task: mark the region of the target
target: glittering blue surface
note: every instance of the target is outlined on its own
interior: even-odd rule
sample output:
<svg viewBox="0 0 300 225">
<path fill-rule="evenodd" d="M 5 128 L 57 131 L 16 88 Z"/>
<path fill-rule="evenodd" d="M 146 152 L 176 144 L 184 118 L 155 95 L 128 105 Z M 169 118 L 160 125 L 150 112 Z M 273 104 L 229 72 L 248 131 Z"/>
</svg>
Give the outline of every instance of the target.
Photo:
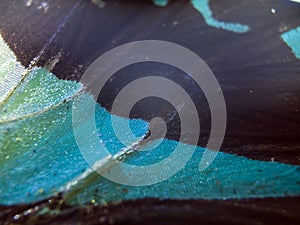
<svg viewBox="0 0 300 225">
<path fill-rule="evenodd" d="M 204 150 L 198 146 L 192 158 L 185 167 L 174 176 L 167 180 L 153 185 L 141 187 L 132 187 L 113 183 L 100 176 L 96 179 L 74 199 L 70 202 L 75 204 L 87 202 L 93 199 L 100 202 L 107 201 L 118 201 L 124 199 L 133 199 L 147 197 L 151 197 L 179 199 L 219 199 L 300 195 L 300 167 L 274 162 L 266 162 L 248 159 L 243 157 L 220 152 L 211 166 L 203 172 L 198 172 L 198 165 Z M 19 121 L 16 125 L 24 127 L 29 126 L 35 127 L 35 124 L 40 124 L 47 119 L 51 119 L 51 124 L 46 124 L 48 129 L 46 135 L 34 145 L 22 150 L 17 156 L 11 155 L 9 160 L 1 164 L 1 179 L 0 204 L 29 203 L 49 197 L 55 194 L 70 181 L 86 170 L 88 166 L 77 146 L 73 133 L 72 126 L 71 110 L 64 110 L 71 107 L 71 101 L 66 103 L 42 115 L 32 118 L 32 122 Z M 123 146 L 115 136 L 110 123 L 110 114 L 97 104 L 96 109 L 96 120 L 99 136 L 109 150 L 113 153 L 119 151 Z M 145 151 L 139 152 L 130 157 L 127 163 L 139 165 L 148 165 L 167 157 L 179 142 L 165 139 L 157 148 L 149 152 Z M 147 123 L 141 120 L 135 120 L 131 122 L 131 128 L 138 137 L 147 130 Z M 91 99 L 88 94 L 82 94 L 83 98 Z M 184 144 L 181 151 L 184 151 L 186 145 Z M 120 120 L 126 120 L 123 118 L 116 118 Z M 84 107 L 81 111 L 84 115 Z"/>
<path fill-rule="evenodd" d="M 224 199 L 237 198 L 268 197 L 291 196 L 300 195 L 300 188 L 299 184 L 300 178 L 300 171 L 298 166 L 289 165 L 275 162 L 266 162 L 255 160 L 251 160 L 244 157 L 228 154 L 220 152 L 215 160 L 209 168 L 203 172 L 199 172 L 198 168 L 201 157 L 205 149 L 198 147 L 195 152 L 192 158 L 185 167 L 174 176 L 160 183 L 148 186 L 138 187 L 134 187 L 116 184 L 101 177 L 92 184 L 75 199 L 73 203 L 80 202 L 85 202 L 94 199 L 101 201 L 112 201 L 124 199 L 133 199 L 147 197 L 156 197 L 162 199 Z M 134 156 L 135 160 L 140 162 L 140 165 L 147 165 L 152 162 L 154 158 L 167 157 L 169 153 L 170 149 L 174 149 L 177 145 L 177 141 L 164 140 L 152 157 L 143 157 L 138 154 Z M 182 151 L 185 150 L 183 145 Z"/>
<path fill-rule="evenodd" d="M 69 182 L 89 168 L 80 151 L 75 140 L 72 123 L 72 100 L 80 97 L 87 101 L 91 101 L 91 96 L 85 92 L 76 92 L 82 86 L 75 82 L 59 80 L 45 70 L 41 68 L 38 73 L 33 73 L 24 80 L 24 86 L 16 90 L 12 98 L 10 107 L 6 106 L 7 116 L 2 116 L 0 122 L 0 204 L 6 205 L 38 201 L 57 194 Z M 163 199 L 218 199 L 264 197 L 295 196 L 300 194 L 300 167 L 276 162 L 266 162 L 220 152 L 217 157 L 207 170 L 199 172 L 199 163 L 205 148 L 197 147 L 193 156 L 184 168 L 172 177 L 162 182 L 152 185 L 140 187 L 134 187 L 117 184 L 99 176 L 76 196 L 70 201 L 75 204 L 88 202 L 92 200 L 102 202 L 149 197 L 155 197 Z M 98 138 L 113 155 L 125 146 L 116 137 L 110 121 L 111 114 L 93 101 L 96 106 L 96 125 Z M 158 147 L 150 151 L 136 152 L 127 159 L 126 163 L 140 166 L 153 164 L 169 156 L 179 143 L 165 138 Z M 200 11 L 209 25 L 237 32 L 247 32 L 247 26 L 215 21 L 208 6 L 208 1 L 192 1 L 193 6 Z M 290 46 L 297 57 L 299 53 L 299 27 L 282 35 L 283 40 Z M 132 131 L 137 137 L 146 134 L 148 124 L 145 120 L 129 120 Z M 85 115 L 85 107 L 81 106 L 79 109 L 84 119 Z M 85 133 L 85 126 L 76 128 Z M 4 121 L 13 117 L 18 119 L 9 122 Z M 182 144 L 182 153 L 188 145 Z M 129 119 L 115 117 L 117 121 Z M 36 113 L 49 107 L 47 111 L 40 113 Z M 50 107 L 55 103 L 56 107 Z"/>
<path fill-rule="evenodd" d="M 300 27 L 298 27 L 296 28 L 286 32 L 281 35 L 282 38 L 285 42 L 292 50 L 292 51 L 297 58 L 300 59 Z"/>
</svg>

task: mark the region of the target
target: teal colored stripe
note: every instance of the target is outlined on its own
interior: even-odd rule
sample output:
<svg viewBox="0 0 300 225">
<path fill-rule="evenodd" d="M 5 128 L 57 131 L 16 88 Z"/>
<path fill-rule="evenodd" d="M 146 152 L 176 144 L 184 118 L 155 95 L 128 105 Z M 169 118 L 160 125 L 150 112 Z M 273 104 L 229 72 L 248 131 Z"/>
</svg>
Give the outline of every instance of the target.
<svg viewBox="0 0 300 225">
<path fill-rule="evenodd" d="M 297 166 L 289 165 L 276 162 L 267 162 L 255 160 L 251 160 L 244 157 L 220 152 L 215 160 L 209 168 L 203 172 L 199 172 L 198 168 L 201 157 L 205 149 L 198 147 L 192 158 L 185 167 L 174 176 L 167 180 L 153 185 L 141 187 L 134 187 L 116 184 L 101 177 L 92 184 L 78 196 L 73 201 L 73 203 L 84 202 L 95 200 L 99 202 L 108 201 L 116 201 L 124 199 L 133 199 L 149 197 L 153 197 L 163 199 L 231 199 L 254 198 L 275 197 L 294 196 L 300 194 L 300 168 Z M 178 142 L 165 139 L 162 144 L 157 148 L 151 157 L 141 157 L 137 155 L 131 161 L 135 160 L 134 164 L 143 165 L 148 165 L 155 158 L 157 159 L 169 156 L 170 149 L 174 149 Z M 183 145 L 182 151 L 185 151 Z"/>
<path fill-rule="evenodd" d="M 209 0 L 191 0 L 191 3 L 196 10 L 200 13 L 201 13 L 207 24 L 213 27 L 226 30 L 231 31 L 238 33 L 244 33 L 249 31 L 250 30 L 249 26 L 240 24 L 238 23 L 231 23 L 227 22 L 219 21 L 213 18 L 211 9 L 210 8 L 209 4 Z M 153 0 L 154 4 L 158 6 L 165 6 L 168 4 L 168 0 Z"/>
<path fill-rule="evenodd" d="M 161 6 L 162 7 L 167 5 L 168 4 L 168 0 L 153 0 L 153 3 L 158 6 Z"/>
<path fill-rule="evenodd" d="M 296 28 L 286 32 L 281 35 L 281 37 L 287 45 L 291 48 L 294 55 L 299 59 L 300 59 L 300 26 Z"/>
<path fill-rule="evenodd" d="M 231 23 L 220 21 L 217 20 L 213 18 L 211 8 L 210 10 L 209 4 L 209 0 L 191 0 L 191 2 L 193 6 L 197 11 L 201 13 L 207 24 L 213 27 L 220 28 L 225 30 L 232 31 L 238 33 L 244 33 L 250 31 L 249 26 L 240 24 L 238 23 Z"/>
</svg>

